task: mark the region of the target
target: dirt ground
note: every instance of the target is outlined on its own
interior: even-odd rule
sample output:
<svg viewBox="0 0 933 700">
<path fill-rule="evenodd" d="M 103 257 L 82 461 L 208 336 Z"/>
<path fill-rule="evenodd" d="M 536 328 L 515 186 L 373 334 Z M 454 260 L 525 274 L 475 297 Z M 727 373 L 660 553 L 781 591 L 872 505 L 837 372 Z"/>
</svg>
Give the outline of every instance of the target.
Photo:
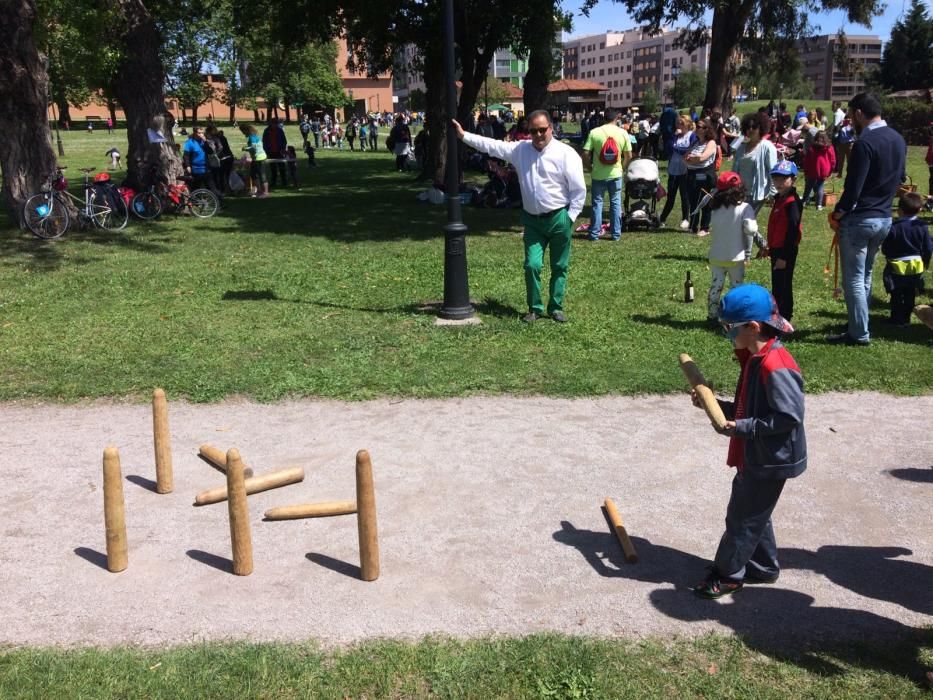
<svg viewBox="0 0 933 700">
<path fill-rule="evenodd" d="M 606 636 L 691 635 L 733 631 L 752 643 L 767 645 L 900 634 L 933 622 L 933 530 L 929 525 L 933 477 L 930 431 L 933 397 L 899 398 L 864 393 L 811 396 L 806 400 L 810 469 L 787 485 L 774 519 L 784 570 L 777 585 L 750 587 L 723 601 L 698 600 L 686 589 L 701 578 L 721 534 L 732 471 L 724 466 L 727 440 L 715 434 L 686 396 L 565 400 L 538 398 L 475 398 L 442 401 L 384 400 L 362 403 L 299 401 L 265 406 L 241 400 L 207 406 L 170 401 L 175 490 L 167 496 L 155 494 L 151 413 L 147 406 L 100 402 L 72 406 L 1 404 L 0 471 L 7 478 L 0 502 L 0 645 L 159 644 L 221 639 L 318 640 L 329 646 L 374 637 L 517 635 L 546 631 Z M 226 504 L 192 507 L 196 492 L 223 484 L 223 476 L 196 457 L 204 441 L 225 449 L 236 446 L 256 472 L 303 465 L 307 476 L 302 483 L 249 497 L 255 569 L 249 577 L 233 576 Z M 374 465 L 381 551 L 381 577 L 373 583 L 359 581 L 356 518 L 263 522 L 263 510 L 278 505 L 354 498 L 354 454 L 368 448 Z M 116 575 L 105 570 L 101 454 L 108 442 L 121 448 L 129 545 L 129 568 Z M 637 564 L 626 563 L 600 509 L 606 496 L 613 497 L 641 555 Z"/>
</svg>

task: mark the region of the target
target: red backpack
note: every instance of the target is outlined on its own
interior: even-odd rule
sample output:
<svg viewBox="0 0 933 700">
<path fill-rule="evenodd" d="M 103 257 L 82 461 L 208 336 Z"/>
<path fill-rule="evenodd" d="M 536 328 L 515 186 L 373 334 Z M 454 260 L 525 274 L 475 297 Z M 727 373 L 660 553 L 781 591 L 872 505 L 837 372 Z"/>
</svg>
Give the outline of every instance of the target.
<svg viewBox="0 0 933 700">
<path fill-rule="evenodd" d="M 611 136 L 607 136 L 599 154 L 599 159 L 602 164 L 607 165 L 616 165 L 619 161 L 620 153 L 620 149 L 615 139 Z"/>
</svg>

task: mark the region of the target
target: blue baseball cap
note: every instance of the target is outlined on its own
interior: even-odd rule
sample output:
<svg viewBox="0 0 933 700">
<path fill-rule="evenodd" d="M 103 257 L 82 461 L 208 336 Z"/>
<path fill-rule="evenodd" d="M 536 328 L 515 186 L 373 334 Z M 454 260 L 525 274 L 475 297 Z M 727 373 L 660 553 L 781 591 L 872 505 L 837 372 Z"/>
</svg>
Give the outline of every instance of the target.
<svg viewBox="0 0 933 700">
<path fill-rule="evenodd" d="M 778 162 L 771 171 L 770 175 L 789 176 L 798 177 L 798 168 L 792 161 L 784 159 Z"/>
<path fill-rule="evenodd" d="M 744 323 L 752 321 L 766 323 L 782 334 L 792 333 L 794 329 L 792 325 L 779 314 L 777 304 L 770 292 L 765 288 L 759 285 L 750 283 L 738 286 L 730 290 L 720 301 L 719 320 L 725 323 Z"/>
</svg>

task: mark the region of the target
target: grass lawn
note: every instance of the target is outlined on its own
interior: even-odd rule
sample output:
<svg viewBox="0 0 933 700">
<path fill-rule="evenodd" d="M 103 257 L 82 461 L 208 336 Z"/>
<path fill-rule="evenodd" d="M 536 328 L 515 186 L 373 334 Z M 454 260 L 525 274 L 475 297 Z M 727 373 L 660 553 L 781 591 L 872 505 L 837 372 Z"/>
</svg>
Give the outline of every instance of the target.
<svg viewBox="0 0 933 700">
<path fill-rule="evenodd" d="M 55 698 L 350 698 L 544 698 L 567 699 L 602 698 L 883 698 L 927 697 L 917 660 L 918 639 L 882 646 L 825 647 L 815 652 L 776 653 L 736 639 L 711 636 L 692 641 L 624 641 L 541 635 L 523 638 L 458 641 L 430 639 L 415 643 L 376 641 L 343 650 L 323 651 L 313 644 L 216 644 L 153 650 L 119 648 L 108 650 L 20 649 L 0 654 L 0 696 Z"/>
<path fill-rule="evenodd" d="M 210 402 L 237 393 L 268 401 L 291 395 L 360 399 L 379 396 L 435 397 L 501 393 L 573 396 L 683 391 L 685 383 L 677 367 L 677 353 L 687 350 L 716 385 L 731 388 L 737 374 L 726 340 L 705 328 L 708 241 L 672 231 L 627 234 L 620 244 L 575 240 L 565 307 L 571 323 L 562 326 L 545 319 L 529 326 L 517 321 L 525 309 L 519 212 L 465 208 L 471 295 L 484 323 L 473 327 L 441 328 L 420 306 L 442 297 L 444 207 L 417 203 L 414 176 L 394 173 L 392 157 L 384 150 L 376 154 L 318 151 L 318 169 L 301 168 L 303 190 L 274 192 L 268 200 L 230 199 L 222 213 L 208 222 L 169 217 L 150 223 L 135 221 L 121 233 L 71 232 L 59 241 L 45 242 L 6 227 L 0 234 L 0 399 L 37 398 L 66 401 L 99 396 L 147 396 L 153 386 L 164 386 L 170 396 Z M 831 297 L 832 278 L 824 273 L 831 236 L 823 214 L 808 210 L 795 280 L 797 333 L 791 346 L 812 391 L 871 389 L 900 394 L 927 393 L 933 386 L 929 329 L 917 323 L 907 329 L 888 329 L 880 322 L 887 309 L 877 264 L 872 327 L 875 340 L 870 348 L 828 347 L 821 338 L 845 321 L 845 306 Z M 126 144 L 124 133 L 63 133 L 71 180 L 77 182 L 77 167 L 106 165 L 105 150 Z M 922 149 L 911 148 L 910 169 L 916 182 L 927 182 Z M 688 270 L 694 274 L 698 303 L 683 304 L 683 283 Z M 759 260 L 749 269 L 748 280 L 769 284 L 768 263 Z M 235 149 L 242 139 L 228 128 Z M 294 126 L 288 134 L 300 143 Z"/>
</svg>

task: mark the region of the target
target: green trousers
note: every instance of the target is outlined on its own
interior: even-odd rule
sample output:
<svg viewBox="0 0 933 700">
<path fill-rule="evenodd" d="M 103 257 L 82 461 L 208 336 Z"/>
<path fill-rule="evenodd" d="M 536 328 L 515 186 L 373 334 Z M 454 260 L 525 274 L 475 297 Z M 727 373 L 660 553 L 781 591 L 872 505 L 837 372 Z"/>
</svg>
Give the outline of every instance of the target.
<svg viewBox="0 0 933 700">
<path fill-rule="evenodd" d="M 544 314 L 544 307 L 542 302 L 540 277 L 545 249 L 550 245 L 550 271 L 548 313 L 563 310 L 562 303 L 565 291 L 571 248 L 572 222 L 566 209 L 561 209 L 548 216 L 536 217 L 523 212 L 524 235 L 523 239 L 525 256 L 524 265 L 528 309 L 538 314 Z"/>
</svg>

